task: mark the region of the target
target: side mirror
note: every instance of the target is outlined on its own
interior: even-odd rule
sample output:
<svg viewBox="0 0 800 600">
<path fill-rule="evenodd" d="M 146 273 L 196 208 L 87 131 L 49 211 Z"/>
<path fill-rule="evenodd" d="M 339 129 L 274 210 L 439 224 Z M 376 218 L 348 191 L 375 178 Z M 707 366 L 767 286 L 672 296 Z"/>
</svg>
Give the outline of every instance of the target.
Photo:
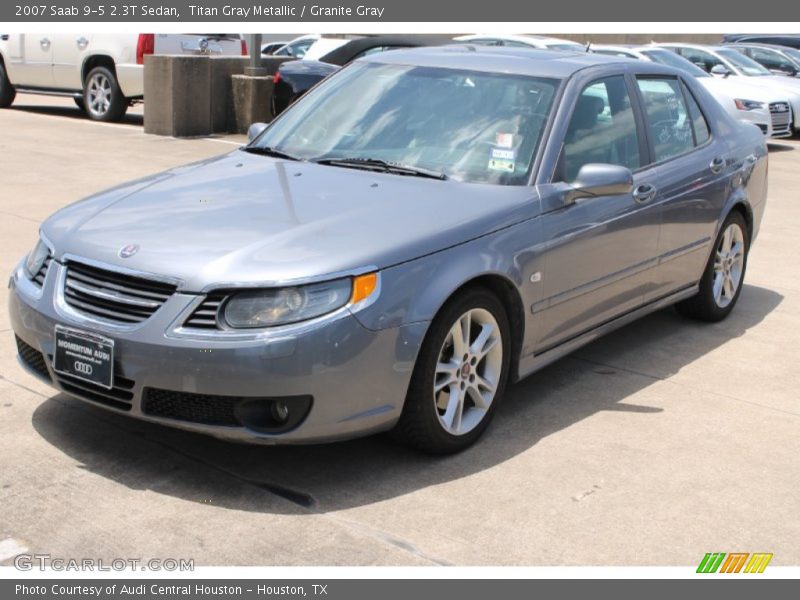
<svg viewBox="0 0 800 600">
<path fill-rule="evenodd" d="M 710 72 L 712 75 L 726 77 L 732 73 L 722 64 L 718 64 L 713 66 Z"/>
<path fill-rule="evenodd" d="M 565 204 L 571 204 L 581 198 L 586 198 L 630 194 L 633 188 L 633 176 L 631 170 L 619 165 L 593 163 L 582 165 L 573 183 L 569 183 L 569 188 L 564 198 Z"/>
<path fill-rule="evenodd" d="M 268 125 L 262 122 L 257 122 L 252 124 L 249 128 L 247 133 L 248 141 L 252 141 L 256 138 L 266 129 Z"/>
</svg>

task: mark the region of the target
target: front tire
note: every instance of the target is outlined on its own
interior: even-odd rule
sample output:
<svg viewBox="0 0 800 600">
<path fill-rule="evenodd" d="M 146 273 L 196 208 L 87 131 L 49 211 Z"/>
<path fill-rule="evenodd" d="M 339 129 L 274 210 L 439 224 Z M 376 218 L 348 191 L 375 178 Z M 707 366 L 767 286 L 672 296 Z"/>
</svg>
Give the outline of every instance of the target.
<svg viewBox="0 0 800 600">
<path fill-rule="evenodd" d="M 105 67 L 96 67 L 89 72 L 84 83 L 83 101 L 87 115 L 94 120 L 107 122 L 121 120 L 127 111 L 128 101 L 123 94 L 112 71 Z"/>
<path fill-rule="evenodd" d="M 488 426 L 502 397 L 508 377 L 511 344 L 508 318 L 501 303 L 494 294 L 482 287 L 474 287 L 449 302 L 432 323 L 417 359 L 402 414 L 394 432 L 401 441 L 417 449 L 433 454 L 450 454 L 463 450 L 475 442 Z"/>
<path fill-rule="evenodd" d="M 0 60 L 0 108 L 6 108 L 11 106 L 16 96 L 16 90 L 9 80 L 4 64 Z"/>
<path fill-rule="evenodd" d="M 737 302 L 743 285 L 749 251 L 748 229 L 744 217 L 737 211 L 733 211 L 727 217 L 716 240 L 701 280 L 698 293 L 694 296 L 678 303 L 675 307 L 681 315 L 696 319 L 711 322 L 720 321 L 728 316 Z"/>
</svg>

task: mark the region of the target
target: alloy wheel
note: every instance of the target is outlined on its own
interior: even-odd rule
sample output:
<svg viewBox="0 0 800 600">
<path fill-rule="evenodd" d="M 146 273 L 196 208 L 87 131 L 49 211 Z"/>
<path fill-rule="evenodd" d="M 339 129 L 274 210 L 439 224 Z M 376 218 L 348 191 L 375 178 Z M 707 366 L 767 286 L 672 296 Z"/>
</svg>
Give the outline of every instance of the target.
<svg viewBox="0 0 800 600">
<path fill-rule="evenodd" d="M 441 348 L 435 369 L 433 399 L 440 424 L 445 431 L 452 435 L 463 435 L 471 431 L 481 423 L 495 398 L 502 371 L 503 361 L 503 344 L 499 325 L 493 315 L 485 309 L 476 308 L 468 311 L 455 321 L 449 331 Z"/>
<path fill-rule="evenodd" d="M 111 106 L 112 96 L 112 87 L 111 82 L 107 76 L 102 73 L 95 73 L 91 78 L 88 85 L 88 109 L 93 115 L 102 116 L 106 114 Z"/>
<path fill-rule="evenodd" d="M 715 254 L 713 284 L 713 296 L 716 303 L 721 309 L 727 307 L 734 299 L 741 283 L 744 266 L 744 234 L 739 224 L 734 222 L 727 227 L 721 239 Z"/>
</svg>

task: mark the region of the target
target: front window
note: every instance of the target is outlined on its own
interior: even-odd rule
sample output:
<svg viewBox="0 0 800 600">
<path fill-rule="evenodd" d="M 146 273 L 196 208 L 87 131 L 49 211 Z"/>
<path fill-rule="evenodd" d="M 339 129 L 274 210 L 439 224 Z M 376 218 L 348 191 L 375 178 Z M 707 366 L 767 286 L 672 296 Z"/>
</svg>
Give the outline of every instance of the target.
<svg viewBox="0 0 800 600">
<path fill-rule="evenodd" d="M 380 163 L 431 172 L 456 181 L 510 185 L 526 185 L 559 82 L 551 79 L 433 67 L 356 63 L 344 69 L 295 104 L 254 142 L 254 148 L 270 149 L 298 159 L 333 164 L 337 167 L 366 168 Z"/>
<path fill-rule="evenodd" d="M 748 57 L 743 55 L 736 50 L 726 49 L 720 49 L 717 53 L 734 66 L 737 71 L 746 76 L 761 76 L 772 75 L 769 71 L 755 61 Z"/>
<path fill-rule="evenodd" d="M 624 76 L 613 76 L 593 82 L 585 88 L 577 100 L 570 120 L 558 169 L 557 179 L 569 182 L 574 180 L 582 166 L 591 163 L 602 163 L 619 165 L 635 170 L 642 166 L 639 150 L 639 141 L 636 124 Z"/>
</svg>

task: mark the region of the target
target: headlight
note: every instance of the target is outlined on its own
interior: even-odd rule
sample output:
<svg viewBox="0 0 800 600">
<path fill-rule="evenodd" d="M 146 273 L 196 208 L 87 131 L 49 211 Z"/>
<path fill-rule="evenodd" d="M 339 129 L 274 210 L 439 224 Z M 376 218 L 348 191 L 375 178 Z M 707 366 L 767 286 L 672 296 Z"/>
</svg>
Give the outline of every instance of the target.
<svg viewBox="0 0 800 600">
<path fill-rule="evenodd" d="M 735 99 L 734 101 L 737 109 L 746 111 L 762 109 L 764 107 L 764 103 L 756 101 L 743 99 Z"/>
<path fill-rule="evenodd" d="M 355 303 L 365 299 L 375 291 L 377 279 L 375 272 L 352 279 L 348 278 L 301 286 L 272 289 L 245 291 L 233 294 L 224 306 L 224 320 L 231 328 L 250 328 L 269 327 L 294 323 L 315 318 L 334 311 L 351 302 Z"/>
<path fill-rule="evenodd" d="M 33 279 L 41 268 L 50 253 L 48 246 L 40 238 L 39 240 L 34 248 L 28 255 L 24 265 L 27 276 L 31 279 Z"/>
</svg>

